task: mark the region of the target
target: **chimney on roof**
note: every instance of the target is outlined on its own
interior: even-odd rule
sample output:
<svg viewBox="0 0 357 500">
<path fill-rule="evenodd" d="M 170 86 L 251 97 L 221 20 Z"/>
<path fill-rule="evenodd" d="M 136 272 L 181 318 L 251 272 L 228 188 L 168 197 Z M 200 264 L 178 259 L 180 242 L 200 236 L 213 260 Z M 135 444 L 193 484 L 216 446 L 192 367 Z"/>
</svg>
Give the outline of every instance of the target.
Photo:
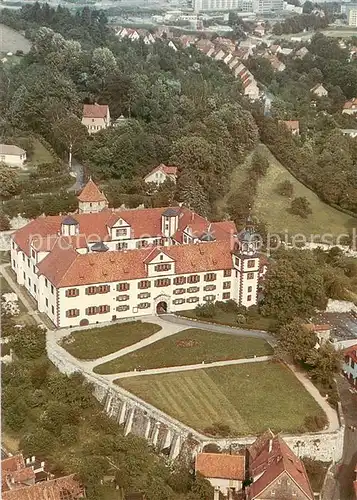
<svg viewBox="0 0 357 500">
<path fill-rule="evenodd" d="M 273 440 L 272 439 L 269 439 L 269 452 L 270 454 L 272 450 L 272 446 Z"/>
</svg>

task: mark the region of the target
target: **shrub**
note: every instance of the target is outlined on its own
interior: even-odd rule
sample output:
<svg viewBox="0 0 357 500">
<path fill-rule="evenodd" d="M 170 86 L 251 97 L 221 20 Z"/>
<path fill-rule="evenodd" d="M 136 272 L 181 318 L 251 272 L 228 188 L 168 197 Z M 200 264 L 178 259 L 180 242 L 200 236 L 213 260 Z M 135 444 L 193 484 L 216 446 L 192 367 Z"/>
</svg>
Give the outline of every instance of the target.
<svg viewBox="0 0 357 500">
<path fill-rule="evenodd" d="M 288 180 L 279 183 L 279 184 L 276 190 L 279 195 L 284 196 L 291 198 L 293 194 L 294 190 L 293 184 Z"/>
<path fill-rule="evenodd" d="M 238 307 L 237 303 L 233 300 L 229 300 L 225 302 L 221 301 L 216 301 L 215 303 L 215 307 L 225 312 L 233 312 L 233 313 L 237 312 L 238 308 Z"/>
<path fill-rule="evenodd" d="M 222 452 L 221 451 L 218 445 L 214 443 L 209 443 L 203 447 L 203 452 L 206 453 L 214 453 L 218 454 Z"/>
<path fill-rule="evenodd" d="M 8 231 L 10 228 L 10 220 L 8 216 L 3 212 L 0 212 L 0 231 Z"/>
<path fill-rule="evenodd" d="M 215 304 L 211 303 L 205 303 L 207 304 L 198 305 L 195 309 L 196 314 L 198 317 L 205 318 L 213 318 L 216 312 Z"/>
<path fill-rule="evenodd" d="M 215 436 L 227 437 L 231 434 L 231 430 L 229 426 L 223 423 L 214 423 L 211 427 L 207 427 L 204 431 L 205 434 L 209 434 Z"/>
<path fill-rule="evenodd" d="M 291 203 L 290 212 L 295 215 L 297 215 L 303 218 L 307 218 L 312 212 L 309 201 L 308 201 L 306 197 L 298 197 L 293 199 Z"/>
<path fill-rule="evenodd" d="M 307 431 L 312 432 L 322 430 L 327 424 L 328 426 L 328 420 L 325 414 L 321 415 L 313 415 L 315 416 L 310 415 L 305 417 L 304 421 L 304 425 Z"/>
<path fill-rule="evenodd" d="M 246 323 L 246 317 L 243 315 L 242 314 L 238 314 L 236 318 L 236 321 L 238 325 L 242 325 Z"/>
</svg>

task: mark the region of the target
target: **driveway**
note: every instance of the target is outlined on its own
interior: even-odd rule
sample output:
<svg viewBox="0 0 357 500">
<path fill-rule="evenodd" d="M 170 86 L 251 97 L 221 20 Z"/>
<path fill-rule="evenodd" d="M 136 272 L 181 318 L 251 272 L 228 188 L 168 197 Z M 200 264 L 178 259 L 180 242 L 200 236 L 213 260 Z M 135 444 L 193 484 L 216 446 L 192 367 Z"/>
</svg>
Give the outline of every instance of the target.
<svg viewBox="0 0 357 500">
<path fill-rule="evenodd" d="M 332 500 L 354 500 L 353 487 L 353 482 L 356 475 L 354 471 L 357 463 L 357 430 L 351 430 L 350 426 L 355 426 L 357 429 L 357 393 L 350 392 L 351 386 L 344 377 L 340 376 L 337 379 L 338 388 L 340 392 L 341 402 L 345 419 L 346 426 L 344 444 L 344 449 L 342 462 L 337 468 L 334 484 L 334 490 L 329 498 Z M 329 500 L 326 496 L 324 499 Z"/>
<path fill-rule="evenodd" d="M 218 324 L 208 323 L 201 321 L 192 320 L 170 314 L 166 314 L 161 316 L 162 321 L 167 322 L 174 323 L 180 325 L 186 326 L 186 327 L 203 329 L 220 333 L 228 334 L 232 335 L 241 336 L 264 339 L 273 344 L 275 343 L 274 337 L 270 334 L 264 331 L 244 329 L 236 327 L 232 327 Z"/>
<path fill-rule="evenodd" d="M 67 190 L 69 191 L 73 191 L 77 192 L 81 190 L 83 188 L 84 184 L 84 166 L 78 162 L 74 157 L 72 160 L 72 168 L 71 172 L 75 175 L 76 179 L 76 182 Z"/>
</svg>

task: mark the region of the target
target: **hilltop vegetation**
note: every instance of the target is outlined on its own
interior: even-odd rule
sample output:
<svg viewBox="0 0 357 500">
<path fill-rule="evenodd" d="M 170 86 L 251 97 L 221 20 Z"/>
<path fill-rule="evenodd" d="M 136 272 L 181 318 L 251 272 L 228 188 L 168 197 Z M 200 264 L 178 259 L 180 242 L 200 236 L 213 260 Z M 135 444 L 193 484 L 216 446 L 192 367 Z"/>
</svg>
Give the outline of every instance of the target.
<svg viewBox="0 0 357 500">
<path fill-rule="evenodd" d="M 18 29 L 24 29 L 33 42 L 31 52 L 23 58 L 16 69 L 1 69 L 0 78 L 4 88 L 1 111 L 4 115 L 1 131 L 4 138 L 23 132 L 41 134 L 54 148 L 62 158 L 66 158 L 71 142 L 73 152 L 86 166 L 96 180 L 116 180 L 116 187 L 110 193 L 111 204 L 118 206 L 124 201 L 135 206 L 142 202 L 156 206 L 163 205 L 173 200 L 186 202 L 203 214 L 212 215 L 215 200 L 222 196 L 227 187 L 229 173 L 258 142 L 258 130 L 253 118 L 243 103 L 239 85 L 229 71 L 199 53 L 195 48 L 175 51 L 163 40 L 157 40 L 155 44 L 148 46 L 142 42 L 120 41 L 109 28 L 103 12 L 84 9 L 73 16 L 61 6 L 56 9 L 36 4 L 16 11 L 2 10 L 0 20 Z M 123 114 L 127 121 L 119 126 L 99 132 L 93 137 L 88 137 L 80 122 L 82 102 L 108 103 L 113 120 Z M 163 162 L 178 165 L 181 176 L 177 190 L 169 184 L 149 199 L 141 178 L 153 167 Z"/>
</svg>

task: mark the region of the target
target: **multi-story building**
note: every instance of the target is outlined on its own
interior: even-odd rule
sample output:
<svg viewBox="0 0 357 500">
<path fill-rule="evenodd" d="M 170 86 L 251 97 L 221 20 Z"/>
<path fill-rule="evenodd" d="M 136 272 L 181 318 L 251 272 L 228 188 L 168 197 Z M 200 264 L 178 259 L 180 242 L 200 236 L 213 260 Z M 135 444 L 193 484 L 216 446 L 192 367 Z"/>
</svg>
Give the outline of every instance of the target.
<svg viewBox="0 0 357 500">
<path fill-rule="evenodd" d="M 164 208 L 125 210 L 111 210 L 91 179 L 79 197 L 79 214 L 39 217 L 12 235 L 11 252 L 11 264 L 19 284 L 23 285 L 36 301 L 40 311 L 45 313 L 57 327 L 66 327 L 159 313 L 195 308 L 198 304 L 231 299 L 245 306 L 256 305 L 259 289 L 259 280 L 262 274 L 261 259 L 257 252 L 259 240 L 249 220 L 246 229 L 237 235 L 235 225 L 232 221 L 211 222 L 185 207 L 180 206 Z M 92 213 L 84 209 L 83 203 L 91 205 Z"/>
<path fill-rule="evenodd" d="M 193 0 L 193 8 L 196 13 L 204 11 L 228 11 L 232 10 L 242 12 L 253 12 L 253 0 Z"/>
<path fill-rule="evenodd" d="M 355 6 L 348 8 L 347 13 L 348 25 L 353 27 L 357 27 L 357 5 L 353 5 Z"/>
<path fill-rule="evenodd" d="M 283 3 L 284 4 L 283 0 L 253 0 L 253 12 L 259 14 L 268 14 L 274 12 L 279 12 L 283 11 L 284 7 Z"/>
</svg>

